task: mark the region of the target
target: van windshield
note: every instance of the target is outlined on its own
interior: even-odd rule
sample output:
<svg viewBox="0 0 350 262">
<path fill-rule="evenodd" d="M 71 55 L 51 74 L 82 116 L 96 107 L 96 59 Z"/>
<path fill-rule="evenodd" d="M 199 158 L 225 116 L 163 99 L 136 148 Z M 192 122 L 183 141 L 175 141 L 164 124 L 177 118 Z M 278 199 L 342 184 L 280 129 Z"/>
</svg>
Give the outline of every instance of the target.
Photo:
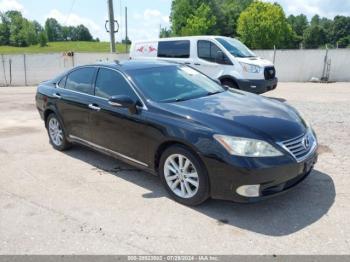
<svg viewBox="0 0 350 262">
<path fill-rule="evenodd" d="M 242 58 L 249 57 L 256 57 L 256 56 L 249 48 L 239 41 L 235 39 L 231 38 L 216 38 L 216 39 L 220 44 L 224 46 L 225 49 L 233 55 L 233 56 Z"/>
</svg>

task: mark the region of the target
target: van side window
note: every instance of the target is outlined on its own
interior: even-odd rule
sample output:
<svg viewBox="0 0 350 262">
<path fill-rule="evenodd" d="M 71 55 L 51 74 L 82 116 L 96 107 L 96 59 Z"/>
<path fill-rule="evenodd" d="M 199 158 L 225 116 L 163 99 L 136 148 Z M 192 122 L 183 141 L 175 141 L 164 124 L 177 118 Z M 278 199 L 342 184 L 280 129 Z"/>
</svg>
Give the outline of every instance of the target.
<svg viewBox="0 0 350 262">
<path fill-rule="evenodd" d="M 158 57 L 163 58 L 189 58 L 190 56 L 190 41 L 184 40 L 180 40 L 182 41 L 160 41 L 158 45 Z"/>
<path fill-rule="evenodd" d="M 81 68 L 74 71 L 68 75 L 65 87 L 66 89 L 86 94 L 88 94 L 92 95 L 93 93 L 93 89 L 92 84 L 95 72 L 95 68 L 91 67 L 87 67 L 85 68 Z"/>
<path fill-rule="evenodd" d="M 201 40 L 199 40 L 197 44 L 198 57 L 204 60 L 215 63 L 224 64 L 231 64 L 230 60 L 227 57 L 218 46 L 209 41 Z M 220 55 L 218 55 L 218 51 Z"/>
</svg>

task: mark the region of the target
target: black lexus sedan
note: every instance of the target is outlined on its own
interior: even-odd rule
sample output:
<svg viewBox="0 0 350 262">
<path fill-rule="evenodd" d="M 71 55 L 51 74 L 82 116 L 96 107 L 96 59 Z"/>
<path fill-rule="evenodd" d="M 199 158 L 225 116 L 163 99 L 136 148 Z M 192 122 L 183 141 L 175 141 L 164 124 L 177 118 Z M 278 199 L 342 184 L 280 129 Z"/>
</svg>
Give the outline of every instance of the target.
<svg viewBox="0 0 350 262">
<path fill-rule="evenodd" d="M 117 158 L 146 171 L 159 176 L 170 195 L 178 202 L 188 205 L 197 205 L 210 198 L 230 200 L 238 202 L 253 202 L 284 192 L 300 183 L 310 174 L 317 160 L 317 141 L 315 133 L 294 108 L 280 102 L 238 90 L 232 90 L 221 85 L 190 67 L 165 62 L 130 61 L 116 64 L 100 64 L 77 67 L 52 80 L 40 84 L 37 91 L 36 100 L 37 107 L 46 126 L 52 146 L 61 151 L 69 149 L 72 144 L 81 144 Z"/>
</svg>

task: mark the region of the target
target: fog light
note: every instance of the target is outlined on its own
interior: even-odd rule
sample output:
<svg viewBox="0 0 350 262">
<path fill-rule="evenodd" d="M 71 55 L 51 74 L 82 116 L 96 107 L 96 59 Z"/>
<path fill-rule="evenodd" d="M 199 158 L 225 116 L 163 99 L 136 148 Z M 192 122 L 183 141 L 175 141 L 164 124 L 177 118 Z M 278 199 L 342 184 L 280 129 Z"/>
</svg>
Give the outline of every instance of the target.
<svg viewBox="0 0 350 262">
<path fill-rule="evenodd" d="M 240 187 L 235 191 L 240 195 L 246 197 L 259 197 L 260 195 L 260 185 L 245 185 Z"/>
</svg>

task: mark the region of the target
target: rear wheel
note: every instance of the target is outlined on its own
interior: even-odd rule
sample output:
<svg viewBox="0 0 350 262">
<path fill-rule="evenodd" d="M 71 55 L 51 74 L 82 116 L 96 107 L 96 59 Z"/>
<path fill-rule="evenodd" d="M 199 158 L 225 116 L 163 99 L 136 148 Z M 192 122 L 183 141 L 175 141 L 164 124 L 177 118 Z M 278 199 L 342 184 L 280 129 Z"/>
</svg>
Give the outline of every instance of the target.
<svg viewBox="0 0 350 262">
<path fill-rule="evenodd" d="M 190 206 L 199 205 L 208 199 L 209 195 L 209 179 L 205 167 L 195 155 L 184 147 L 180 146 L 172 146 L 163 153 L 160 163 L 160 176 L 163 183 L 170 195 L 178 202 Z"/>
<path fill-rule="evenodd" d="M 60 121 L 55 114 L 50 114 L 47 119 L 47 123 L 46 124 L 51 144 L 56 150 L 63 151 L 69 148 L 71 145 L 66 139 L 65 132 L 62 125 Z"/>
<path fill-rule="evenodd" d="M 236 82 L 235 82 L 232 80 L 228 79 L 224 79 L 221 81 L 222 85 L 227 86 L 234 89 L 239 89 L 239 87 Z"/>
</svg>

